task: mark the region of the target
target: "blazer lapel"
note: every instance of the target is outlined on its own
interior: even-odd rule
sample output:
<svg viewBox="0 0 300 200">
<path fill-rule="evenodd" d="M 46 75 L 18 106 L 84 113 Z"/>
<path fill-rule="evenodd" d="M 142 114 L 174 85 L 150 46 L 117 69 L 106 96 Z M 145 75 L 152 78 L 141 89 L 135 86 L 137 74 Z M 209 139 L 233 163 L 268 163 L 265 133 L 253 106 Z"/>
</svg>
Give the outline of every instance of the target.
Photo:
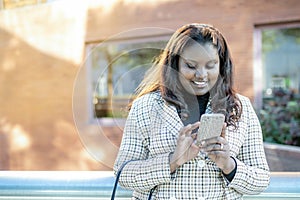
<svg viewBox="0 0 300 200">
<path fill-rule="evenodd" d="M 160 112 L 158 122 L 159 123 L 170 131 L 172 135 L 178 137 L 179 130 L 183 127 L 183 124 L 179 116 L 175 107 L 176 106 L 171 105 L 165 101 L 163 100 L 161 100 L 158 104 Z"/>
</svg>

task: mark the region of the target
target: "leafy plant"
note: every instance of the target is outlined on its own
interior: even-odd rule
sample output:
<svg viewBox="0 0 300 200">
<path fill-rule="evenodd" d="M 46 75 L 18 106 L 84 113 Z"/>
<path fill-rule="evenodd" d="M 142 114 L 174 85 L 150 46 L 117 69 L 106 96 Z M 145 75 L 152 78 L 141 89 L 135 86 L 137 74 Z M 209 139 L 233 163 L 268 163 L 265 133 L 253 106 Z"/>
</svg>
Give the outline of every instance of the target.
<svg viewBox="0 0 300 200">
<path fill-rule="evenodd" d="M 300 103 L 299 98 L 295 98 L 293 94 L 282 90 L 278 89 L 274 91 L 274 98 L 273 98 L 264 104 L 264 109 L 260 110 L 259 115 L 262 128 L 263 135 L 264 137 L 264 141 L 269 142 L 299 146 L 300 146 Z"/>
</svg>

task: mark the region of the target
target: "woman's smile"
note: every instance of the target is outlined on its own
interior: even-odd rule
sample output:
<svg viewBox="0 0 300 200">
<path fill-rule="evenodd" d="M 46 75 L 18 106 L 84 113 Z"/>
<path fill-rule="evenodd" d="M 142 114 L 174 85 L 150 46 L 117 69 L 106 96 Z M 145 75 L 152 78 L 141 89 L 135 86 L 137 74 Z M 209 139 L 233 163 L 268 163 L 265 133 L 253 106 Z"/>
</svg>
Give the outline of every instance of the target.
<svg viewBox="0 0 300 200">
<path fill-rule="evenodd" d="M 201 88 L 207 87 L 207 83 L 208 85 L 207 81 L 201 81 L 203 80 L 197 81 L 193 81 L 195 80 L 191 81 L 193 85 L 194 84 L 196 87 Z"/>
</svg>

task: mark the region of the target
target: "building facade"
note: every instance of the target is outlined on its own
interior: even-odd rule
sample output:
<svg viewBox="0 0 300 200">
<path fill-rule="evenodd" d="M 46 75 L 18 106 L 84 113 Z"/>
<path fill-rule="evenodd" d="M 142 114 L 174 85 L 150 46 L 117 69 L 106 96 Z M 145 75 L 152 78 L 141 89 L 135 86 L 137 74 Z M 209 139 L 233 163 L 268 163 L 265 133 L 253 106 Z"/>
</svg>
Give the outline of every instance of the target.
<svg viewBox="0 0 300 200">
<path fill-rule="evenodd" d="M 226 36 L 234 61 L 235 87 L 238 92 L 250 98 L 257 109 L 262 108 L 264 98 L 272 94 L 272 89 L 278 87 L 292 90 L 295 94 L 299 94 L 300 64 L 297 52 L 299 52 L 298 36 L 300 25 L 300 2 L 296 0 L 253 1 L 235 0 L 228 1 L 178 0 L 148 1 L 116 0 L 114 1 L 92 1 L 88 4 L 84 3 L 71 4 L 66 1 L 59 1 L 27 7 L 0 10 L 0 39 L 2 46 L 1 50 L 0 97 L 0 133 L 3 140 L 1 144 L 0 156 L 7 159 L 0 159 L 0 168 L 16 170 L 59 170 L 63 169 L 78 170 L 109 170 L 112 166 L 121 140 L 124 123 L 123 113 L 119 112 L 131 96 L 134 88 L 138 83 L 133 81 L 133 77 L 140 77 L 151 62 L 152 58 L 167 40 L 174 30 L 187 23 L 208 23 L 214 25 Z M 271 44 L 281 44 L 276 50 Z M 280 60 L 279 55 L 290 51 Z M 283 42 L 277 41 L 279 35 L 283 37 Z M 287 52 L 285 48 L 292 48 Z"/>
</svg>

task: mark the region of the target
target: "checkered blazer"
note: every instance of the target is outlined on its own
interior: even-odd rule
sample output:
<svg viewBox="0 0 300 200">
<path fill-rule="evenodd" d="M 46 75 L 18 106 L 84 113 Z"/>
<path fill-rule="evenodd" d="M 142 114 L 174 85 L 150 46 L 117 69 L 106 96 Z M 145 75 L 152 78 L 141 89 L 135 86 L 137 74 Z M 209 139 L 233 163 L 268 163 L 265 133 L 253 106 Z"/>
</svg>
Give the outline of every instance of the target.
<svg viewBox="0 0 300 200">
<path fill-rule="evenodd" d="M 200 154 L 194 159 L 186 163 L 177 169 L 175 173 L 170 174 L 169 157 L 170 152 L 173 152 L 176 146 L 179 130 L 183 127 L 183 123 L 179 117 L 175 107 L 165 102 L 159 92 L 154 92 L 145 95 L 135 100 L 133 104 L 127 119 L 119 152 L 114 167 L 115 173 L 124 162 L 130 160 L 136 160 L 127 164 L 124 168 L 120 177 L 119 184 L 125 188 L 133 190 L 133 195 L 132 199 L 139 199 L 143 200 L 147 199 L 150 189 L 157 186 L 153 195 L 152 199 L 176 199 L 180 200 L 203 199 L 242 199 L 243 194 L 257 194 L 265 190 L 269 183 L 269 170 L 264 153 L 262 136 L 260 124 L 256 115 L 248 98 L 239 95 L 243 107 L 243 111 L 241 119 L 238 123 L 238 129 L 227 128 L 226 133 L 227 140 L 230 146 L 230 153 L 235 159 L 237 163 L 237 171 L 231 183 L 224 177 L 220 169 L 208 158 L 203 158 Z M 206 112 L 210 112 L 209 105 Z"/>
</svg>

